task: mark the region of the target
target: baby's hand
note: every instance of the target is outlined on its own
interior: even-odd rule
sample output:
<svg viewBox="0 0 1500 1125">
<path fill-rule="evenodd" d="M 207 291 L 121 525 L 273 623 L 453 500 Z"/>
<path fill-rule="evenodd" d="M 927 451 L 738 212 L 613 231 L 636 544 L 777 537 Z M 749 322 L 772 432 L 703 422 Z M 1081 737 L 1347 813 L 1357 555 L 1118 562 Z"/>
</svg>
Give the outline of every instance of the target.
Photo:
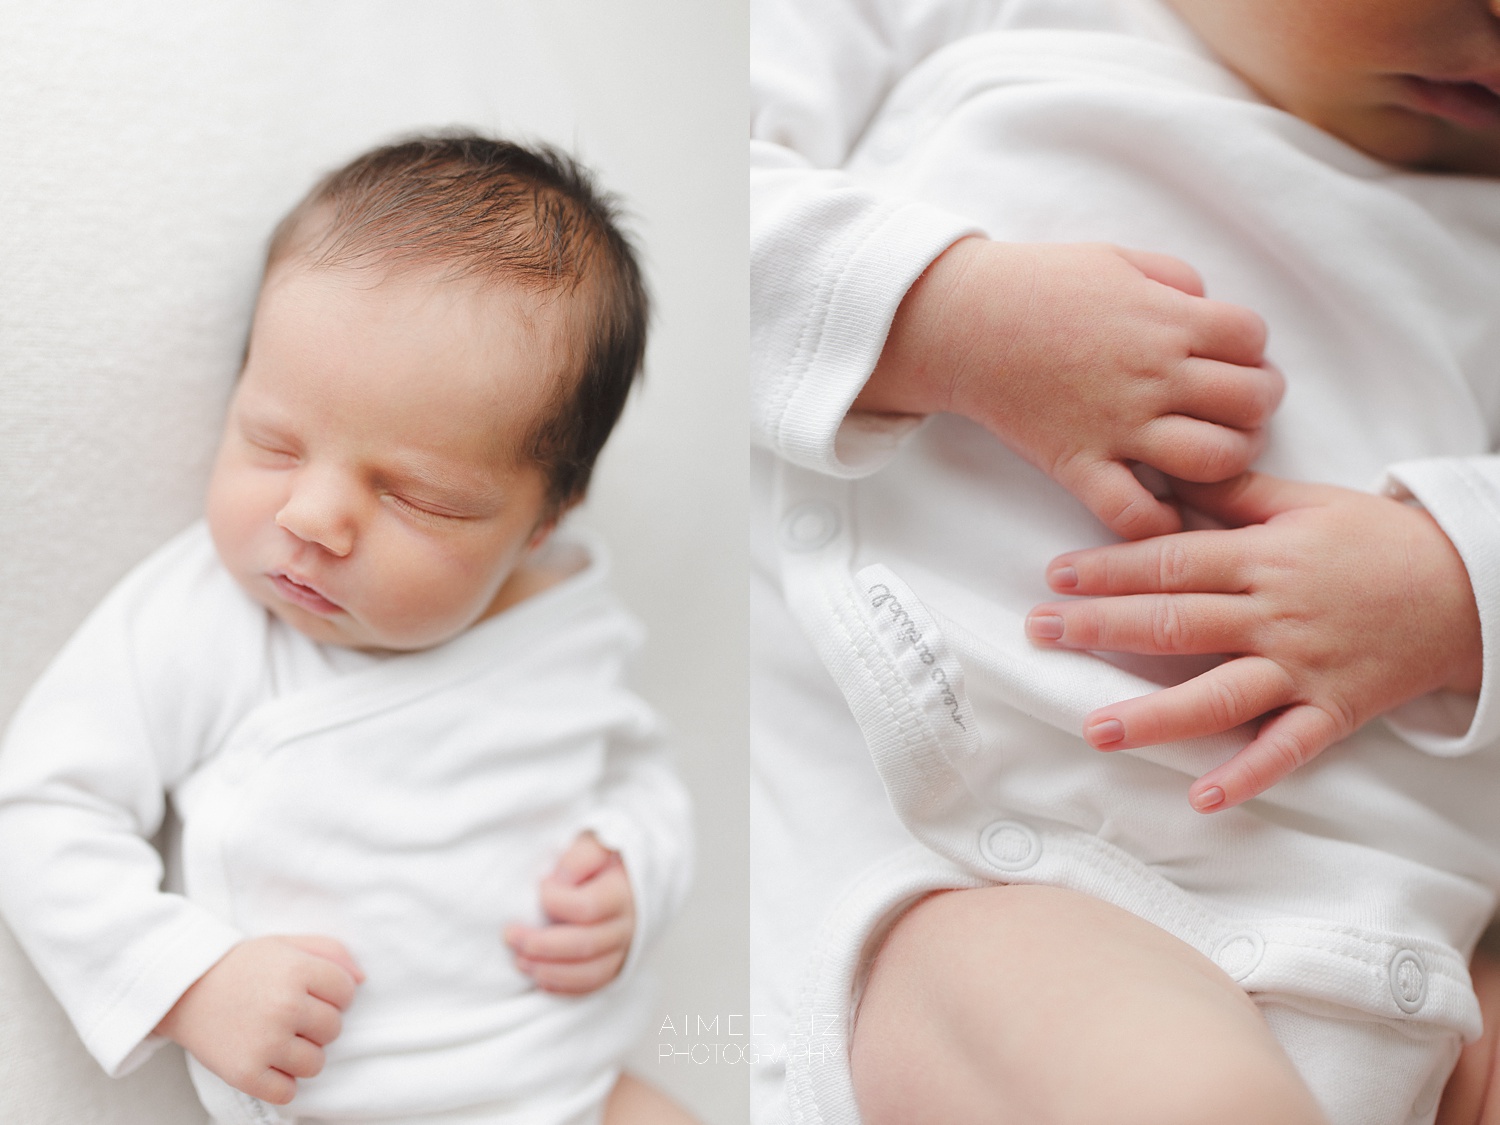
<svg viewBox="0 0 1500 1125">
<path fill-rule="evenodd" d="M 296 1091 L 296 1079 L 316 1076 L 324 1066 L 324 1048 L 341 1034 L 341 1015 L 365 977 L 343 944 L 325 936 L 262 936 L 238 944 L 185 992 L 154 1030 L 185 1047 L 201 1064 L 235 1088 L 278 1106 L 290 1102 Z"/>
<path fill-rule="evenodd" d="M 1093 598 L 1037 606 L 1026 620 L 1031 639 L 1066 648 L 1156 654 L 1232 654 L 1236 657 L 1182 684 L 1095 711 L 1085 719 L 1085 738 L 1099 750 L 1139 747 L 1216 733 L 1269 714 L 1253 740 L 1229 761 L 1194 782 L 1188 798 L 1202 812 L 1234 806 L 1258 794 L 1372 718 L 1438 688 L 1476 693 L 1483 672 L 1478 615 L 1467 571 L 1452 543 L 1425 511 L 1382 496 L 1249 474 L 1221 485 L 1181 487 L 1184 501 L 1229 526 L 1066 554 L 1050 563 L 1047 579 L 1054 590 Z"/>
<path fill-rule="evenodd" d="M 1154 497 L 1132 474 L 1129 462 L 1141 462 L 1175 478 L 1201 482 L 1223 481 L 1245 471 L 1263 448 L 1262 427 L 1278 405 L 1285 385 L 1278 372 L 1262 363 L 1266 329 L 1257 315 L 1240 307 L 1204 299 L 1201 281 L 1192 268 L 1175 258 L 1101 244 L 1012 244 L 968 237 L 947 249 L 911 288 L 894 317 L 880 360 L 853 408 L 883 413 L 957 413 L 977 421 L 1079 498 L 1108 528 L 1125 538 L 1140 538 L 1181 528 L 1178 511 Z"/>
<path fill-rule="evenodd" d="M 540 928 L 514 924 L 506 928 L 505 939 L 516 953 L 516 964 L 544 990 L 578 995 L 595 990 L 614 980 L 623 965 L 634 934 L 635 920 L 633 896 L 620 855 L 604 848 L 591 832 L 584 832 L 572 844 L 540 886 L 541 905 L 552 924 Z"/>
</svg>

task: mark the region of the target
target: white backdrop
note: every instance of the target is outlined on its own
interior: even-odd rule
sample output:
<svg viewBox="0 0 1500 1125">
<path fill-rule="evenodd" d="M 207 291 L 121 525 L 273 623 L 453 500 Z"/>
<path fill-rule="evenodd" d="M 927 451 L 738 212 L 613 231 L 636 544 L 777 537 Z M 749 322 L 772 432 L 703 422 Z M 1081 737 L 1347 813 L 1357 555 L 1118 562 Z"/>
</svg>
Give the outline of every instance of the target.
<svg viewBox="0 0 1500 1125">
<path fill-rule="evenodd" d="M 744 153 L 746 17 L 742 0 L 427 0 L 218 0 L 76 0 L 55 6 L 0 0 L 0 334 L 0 720 L 8 717 L 25 688 L 89 608 L 130 565 L 196 516 L 221 413 L 241 348 L 265 238 L 275 220 L 319 174 L 368 146 L 414 128 L 462 125 L 561 144 L 585 159 L 627 203 L 657 304 L 645 386 L 604 458 L 585 518 L 612 542 L 619 588 L 653 633 L 638 684 L 677 729 L 679 762 L 699 802 L 700 864 L 695 894 L 655 960 L 663 986 L 662 1021 L 638 1048 L 634 1069 L 673 1092 L 713 1125 L 746 1121 L 744 1067 L 716 1048 L 746 1010 L 744 375 L 747 333 Z M 0 930 L 0 1120 L 10 1125 L 200 1125 L 177 1060 L 165 1054 L 129 1080 L 103 1079 L 10 939 Z"/>
</svg>

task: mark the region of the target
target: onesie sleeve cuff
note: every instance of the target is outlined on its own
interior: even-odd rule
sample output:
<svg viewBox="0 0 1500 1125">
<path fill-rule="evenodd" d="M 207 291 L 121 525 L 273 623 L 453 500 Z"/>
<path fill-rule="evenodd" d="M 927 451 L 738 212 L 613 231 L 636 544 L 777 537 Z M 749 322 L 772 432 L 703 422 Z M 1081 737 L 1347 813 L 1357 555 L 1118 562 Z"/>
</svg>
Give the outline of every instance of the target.
<svg viewBox="0 0 1500 1125">
<path fill-rule="evenodd" d="M 894 315 L 909 288 L 933 260 L 960 238 L 979 233 L 969 221 L 928 205 L 877 199 L 852 185 L 799 199 L 786 212 L 760 224 L 752 251 L 752 363 L 757 377 L 752 413 L 758 435 L 774 452 L 796 464 L 837 477 L 856 478 L 871 475 L 887 463 L 922 419 L 849 412 L 877 361 Z"/>
<path fill-rule="evenodd" d="M 668 831 L 656 833 L 619 808 L 603 807 L 595 810 L 585 824 L 607 849 L 620 853 L 633 896 L 635 927 L 628 953 L 619 975 L 623 978 L 633 973 L 643 956 L 650 952 L 665 925 L 679 910 L 691 880 L 691 838 L 690 815 L 684 795 L 680 809 L 668 810 L 663 819 Z"/>
<path fill-rule="evenodd" d="M 162 934 L 160 944 L 153 943 L 151 957 L 130 973 L 128 981 L 115 994 L 102 1000 L 96 1011 L 78 1019 L 78 1030 L 84 1045 L 110 1077 L 121 1077 L 139 1067 L 168 1040 L 152 1032 L 181 995 L 244 938 L 236 929 L 198 910 L 180 919 L 174 934 Z"/>
<path fill-rule="evenodd" d="M 1418 698 L 1386 714 L 1387 723 L 1410 744 L 1435 756 L 1460 756 L 1500 740 L 1500 710 L 1495 701 L 1497 678 L 1500 673 L 1500 457 L 1485 456 L 1401 462 L 1387 469 L 1385 492 L 1395 498 L 1420 502 L 1454 544 L 1468 572 L 1479 614 L 1483 652 L 1483 682 L 1478 697 L 1441 691 Z"/>
</svg>

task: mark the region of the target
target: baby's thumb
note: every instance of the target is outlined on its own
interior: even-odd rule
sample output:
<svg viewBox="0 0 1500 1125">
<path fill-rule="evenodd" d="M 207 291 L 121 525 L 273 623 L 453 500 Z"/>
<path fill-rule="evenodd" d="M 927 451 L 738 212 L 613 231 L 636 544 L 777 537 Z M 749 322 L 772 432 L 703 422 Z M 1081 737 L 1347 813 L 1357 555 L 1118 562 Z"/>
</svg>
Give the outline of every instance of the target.
<svg viewBox="0 0 1500 1125">
<path fill-rule="evenodd" d="M 1097 463 L 1070 479 L 1060 479 L 1059 483 L 1074 493 L 1105 526 L 1124 539 L 1135 540 L 1178 532 L 1182 527 L 1180 515 L 1171 505 L 1159 499 L 1138 480 L 1132 471 L 1121 462 L 1108 461 Z"/>
<path fill-rule="evenodd" d="M 340 941 L 324 935 L 291 935 L 283 939 L 290 944 L 310 954 L 329 960 L 348 972 L 357 985 L 364 983 L 366 976 L 347 948 Z"/>
<path fill-rule="evenodd" d="M 1183 481 L 1174 482 L 1174 492 L 1188 506 L 1230 527 L 1239 527 L 1265 523 L 1275 516 L 1294 509 L 1315 506 L 1325 501 L 1331 490 L 1326 486 L 1286 479 L 1259 472 L 1248 472 L 1229 480 L 1212 484 L 1200 484 Z"/>
<path fill-rule="evenodd" d="M 1192 266 L 1182 260 L 1168 255 L 1122 247 L 1114 247 L 1117 253 L 1148 278 L 1193 296 L 1202 297 L 1205 293 L 1202 278 Z"/>
<path fill-rule="evenodd" d="M 592 832 L 585 832 L 575 839 L 558 861 L 549 878 L 554 881 L 574 886 L 584 883 L 600 872 L 608 863 L 612 853 L 601 844 Z"/>
</svg>

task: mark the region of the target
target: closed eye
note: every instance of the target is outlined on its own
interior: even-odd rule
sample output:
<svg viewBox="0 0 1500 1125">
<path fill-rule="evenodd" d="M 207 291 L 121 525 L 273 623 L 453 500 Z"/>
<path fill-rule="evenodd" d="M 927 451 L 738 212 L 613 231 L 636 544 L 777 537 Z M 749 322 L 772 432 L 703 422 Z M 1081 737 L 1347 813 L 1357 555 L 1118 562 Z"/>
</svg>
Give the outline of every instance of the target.
<svg viewBox="0 0 1500 1125">
<path fill-rule="evenodd" d="M 284 447 L 255 440 L 247 437 L 246 442 L 250 448 L 252 457 L 258 462 L 273 467 L 291 467 L 299 462 L 298 454 Z"/>
<path fill-rule="evenodd" d="M 388 493 L 386 497 L 401 510 L 422 519 L 430 521 L 455 521 L 464 520 L 471 517 L 426 507 L 398 494 Z"/>
<path fill-rule="evenodd" d="M 240 417 L 238 428 L 240 437 L 251 450 L 251 454 L 258 462 L 275 466 L 290 466 L 299 462 L 300 456 L 297 443 L 279 431 L 278 427 L 267 426 L 258 421 Z"/>
</svg>

